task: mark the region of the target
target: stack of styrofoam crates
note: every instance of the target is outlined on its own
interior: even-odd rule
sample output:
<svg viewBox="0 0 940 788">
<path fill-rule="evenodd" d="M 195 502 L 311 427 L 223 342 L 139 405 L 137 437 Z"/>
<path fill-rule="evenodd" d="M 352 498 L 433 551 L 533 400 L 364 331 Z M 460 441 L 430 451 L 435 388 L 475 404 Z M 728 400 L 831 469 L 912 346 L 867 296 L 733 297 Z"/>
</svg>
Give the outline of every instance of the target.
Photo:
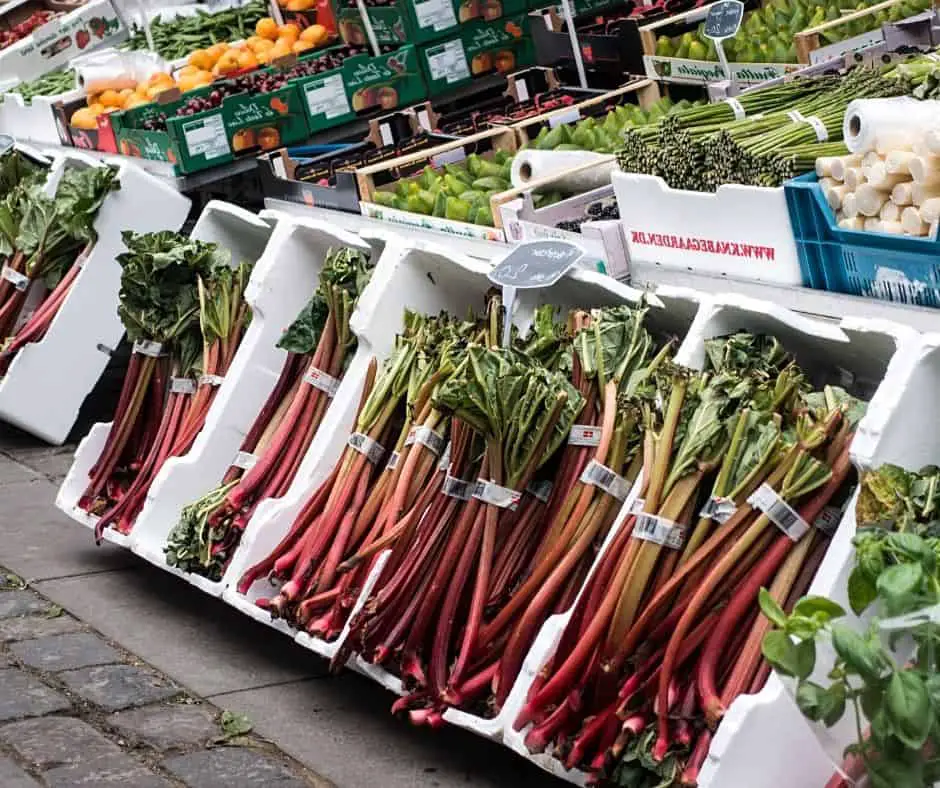
<svg viewBox="0 0 940 788">
<path fill-rule="evenodd" d="M 97 239 L 48 331 L 40 341 L 26 345 L 14 358 L 6 374 L 0 381 L 0 418 L 53 444 L 63 444 L 71 431 L 81 406 L 107 366 L 110 352 L 117 347 L 124 333 L 117 311 L 121 269 L 116 257 L 124 248 L 121 233 L 126 230 L 141 232 L 179 229 L 186 219 L 190 201 L 166 184 L 130 164 L 120 164 L 118 170 L 119 189 L 109 194 L 99 210 L 94 225 Z M 65 168 L 102 166 L 99 162 L 78 152 L 54 156 L 44 190 L 51 196 L 54 192 Z M 50 373 L 56 374 L 56 386 L 49 386 Z"/>
<path fill-rule="evenodd" d="M 270 224 L 255 214 L 225 202 L 213 201 L 206 205 L 195 225 L 191 235 L 195 239 L 217 243 L 231 251 L 233 261 L 255 261 L 260 258 L 271 234 Z M 111 427 L 109 422 L 95 424 L 78 446 L 73 464 L 58 492 L 56 505 L 71 517 L 93 529 L 98 518 L 79 508 L 78 503 L 88 483 L 90 470 L 98 459 Z M 129 537 L 108 528 L 105 532 L 106 540 L 129 547 Z M 119 270 L 114 283 L 114 308 L 116 321 L 117 290 L 119 279 Z M 135 209 L 140 216 L 146 213 L 153 205 L 141 210 L 145 204 L 138 202 Z M 90 320 L 93 315 L 83 314 L 82 319 Z"/>
</svg>

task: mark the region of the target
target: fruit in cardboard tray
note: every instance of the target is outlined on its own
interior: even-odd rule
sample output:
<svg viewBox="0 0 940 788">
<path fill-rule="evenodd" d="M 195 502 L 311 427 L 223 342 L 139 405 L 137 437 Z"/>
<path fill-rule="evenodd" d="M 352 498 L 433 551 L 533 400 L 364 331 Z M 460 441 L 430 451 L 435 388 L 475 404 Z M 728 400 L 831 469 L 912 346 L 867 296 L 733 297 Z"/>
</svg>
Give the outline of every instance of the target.
<svg viewBox="0 0 940 788">
<path fill-rule="evenodd" d="M 479 14 L 485 21 L 491 21 L 500 18 L 503 13 L 503 8 L 501 0 L 483 0 Z"/>
<path fill-rule="evenodd" d="M 468 22 L 480 16 L 480 4 L 475 0 L 465 0 L 460 6 L 458 13 L 458 19 L 460 23 Z"/>
<path fill-rule="evenodd" d="M 362 88 L 355 93 L 352 98 L 352 105 L 353 111 L 361 111 L 369 108 L 373 106 L 377 103 L 377 95 L 378 91 L 374 88 Z"/>
<path fill-rule="evenodd" d="M 232 150 L 237 153 L 254 147 L 257 143 L 255 133 L 252 129 L 242 129 L 235 132 L 232 139 Z"/>
<path fill-rule="evenodd" d="M 272 41 L 276 40 L 278 36 L 278 26 L 276 21 L 270 17 L 264 17 L 256 22 L 255 31 L 257 36 Z"/>
<path fill-rule="evenodd" d="M 97 117 L 91 108 L 86 106 L 78 109 L 73 113 L 69 121 L 69 125 L 82 129 L 89 130 L 97 128 Z"/>
<path fill-rule="evenodd" d="M 263 150 L 271 150 L 277 148 L 280 144 L 280 137 L 278 129 L 274 127 L 263 127 L 258 131 L 257 138 L 257 145 Z"/>
<path fill-rule="evenodd" d="M 471 74 L 482 74 L 491 71 L 493 68 L 493 57 L 491 53 L 487 52 L 483 52 L 473 56 L 471 63 Z"/>
<path fill-rule="evenodd" d="M 510 50 L 503 50 L 498 52 L 495 58 L 495 67 L 498 72 L 503 74 L 511 72 L 515 67 L 515 54 Z"/>
<path fill-rule="evenodd" d="M 394 88 L 389 86 L 385 86 L 377 89 L 378 102 L 382 109 L 395 109 L 398 105 L 398 91 Z"/>
</svg>

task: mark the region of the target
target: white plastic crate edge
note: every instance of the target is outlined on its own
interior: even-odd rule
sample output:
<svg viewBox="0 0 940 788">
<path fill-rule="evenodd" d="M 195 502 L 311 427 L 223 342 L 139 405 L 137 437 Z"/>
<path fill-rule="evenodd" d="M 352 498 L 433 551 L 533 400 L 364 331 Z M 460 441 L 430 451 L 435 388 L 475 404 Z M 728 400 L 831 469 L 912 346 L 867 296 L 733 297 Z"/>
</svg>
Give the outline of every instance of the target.
<svg viewBox="0 0 940 788">
<path fill-rule="evenodd" d="M 259 589 L 256 582 L 247 596 L 237 592 L 237 582 L 247 569 L 270 553 L 287 530 L 311 493 L 325 480 L 341 453 L 352 426 L 371 357 L 384 359 L 390 351 L 400 324 L 402 312 L 411 295 L 394 285 L 400 269 L 409 275 L 405 262 L 412 251 L 421 251 L 440 261 L 455 265 L 472 275 L 483 276 L 490 266 L 482 262 L 452 253 L 440 245 L 423 241 L 407 240 L 389 230 L 375 235 L 384 238 L 386 243 L 368 286 L 361 296 L 350 321 L 351 328 L 358 338 L 358 348 L 337 392 L 332 406 L 327 412 L 292 485 L 281 499 L 262 501 L 246 528 L 240 545 L 223 578 L 223 600 L 256 619 L 296 636 L 282 621 L 276 621 L 253 603 Z M 302 644 L 311 647 L 310 638 L 304 638 Z"/>
<path fill-rule="evenodd" d="M 56 145 L 61 144 L 53 109 L 55 102 L 69 102 L 83 97 L 86 93 L 80 88 L 76 88 L 61 94 L 52 96 L 35 96 L 29 105 L 18 93 L 5 92 L 0 97 L 0 131 L 10 134 L 17 138 L 28 139 L 34 143 Z"/>
<path fill-rule="evenodd" d="M 214 582 L 195 574 L 179 572 L 167 566 L 163 549 L 170 531 L 175 526 L 184 507 L 211 490 L 224 476 L 249 429 L 277 381 L 288 354 L 275 346 L 284 329 L 309 300 L 316 286 L 328 248 L 352 247 L 366 252 L 369 247 L 357 237 L 318 221 L 294 218 L 278 212 L 261 212 L 261 219 L 277 223 L 263 254 L 258 260 L 246 291 L 246 299 L 253 309 L 252 321 L 207 417 L 206 424 L 188 454 L 168 461 L 156 478 L 133 531 L 132 550 L 159 567 L 169 569 L 208 593 L 218 596 L 222 592 L 223 581 Z"/>
<path fill-rule="evenodd" d="M 95 424 L 79 444 L 75 453 L 73 463 L 59 489 L 56 498 L 56 506 L 77 522 L 93 529 L 98 518 L 89 514 L 77 506 L 87 484 L 89 471 L 97 460 L 107 438 L 112 422 Z M 252 213 L 233 205 L 220 201 L 210 201 L 203 210 L 190 235 L 195 240 L 218 241 L 225 236 L 225 227 L 241 225 L 254 228 L 257 232 L 269 232 L 268 225 Z M 108 528 L 103 535 L 106 540 L 124 546 L 129 546 L 129 538 Z"/>
<path fill-rule="evenodd" d="M 721 185 L 714 194 L 671 189 L 661 177 L 615 171 L 611 176 L 620 212 L 629 261 L 687 270 L 697 273 L 801 286 L 803 281 L 783 189 L 754 187 L 735 184 Z"/>
<path fill-rule="evenodd" d="M 56 446 L 66 440 L 82 405 L 109 362 L 107 351 L 116 348 L 124 332 L 117 311 L 121 269 L 115 258 L 124 247 L 121 236 L 123 230 L 143 232 L 159 229 L 178 229 L 185 220 L 191 202 L 167 185 L 131 164 L 122 163 L 117 170 L 121 188 L 110 194 L 101 207 L 95 222 L 98 239 L 44 338 L 23 348 L 14 359 L 7 373 L 0 382 L 0 417 Z M 73 162 L 101 167 L 99 161 L 67 153 L 58 160 L 64 167 Z M 48 374 L 53 368 L 60 371 L 53 399 L 49 399 Z M 140 205 L 148 205 L 148 210 L 140 211 Z"/>
</svg>

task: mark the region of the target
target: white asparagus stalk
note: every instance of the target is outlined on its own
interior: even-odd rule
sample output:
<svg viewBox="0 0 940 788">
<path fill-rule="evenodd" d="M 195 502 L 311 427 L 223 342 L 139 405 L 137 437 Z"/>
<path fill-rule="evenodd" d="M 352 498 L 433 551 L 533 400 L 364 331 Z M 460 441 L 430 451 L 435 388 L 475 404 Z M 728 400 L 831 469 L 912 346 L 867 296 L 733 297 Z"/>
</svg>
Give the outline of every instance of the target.
<svg viewBox="0 0 940 788">
<path fill-rule="evenodd" d="M 884 191 L 890 191 L 895 185 L 908 179 L 908 176 L 904 174 L 888 174 L 886 170 L 886 166 L 884 162 L 878 162 L 869 169 L 868 183 L 876 189 Z"/>
<path fill-rule="evenodd" d="M 864 155 L 861 166 L 864 168 L 869 168 L 875 164 L 883 160 L 882 156 L 877 151 L 870 151 Z"/>
<path fill-rule="evenodd" d="M 932 224 L 940 219 L 940 197 L 935 197 L 924 200 L 919 208 L 920 217 L 925 223 Z"/>
<path fill-rule="evenodd" d="M 834 187 L 842 184 L 829 176 L 819 178 L 818 182 L 824 195 L 828 197 L 829 190 Z"/>
<path fill-rule="evenodd" d="M 915 155 L 921 157 L 928 157 L 932 155 L 932 152 L 926 142 L 925 138 L 922 137 L 915 140 L 912 146 L 912 150 Z"/>
<path fill-rule="evenodd" d="M 912 204 L 919 207 L 928 199 L 935 197 L 940 197 L 940 185 L 932 185 L 914 182 L 912 185 L 911 196 Z"/>
<path fill-rule="evenodd" d="M 882 206 L 887 199 L 887 195 L 868 184 L 862 184 L 855 192 L 855 204 L 858 212 L 868 217 L 873 217 L 877 216 Z"/>
<path fill-rule="evenodd" d="M 864 230 L 864 220 L 858 216 L 850 218 L 844 218 L 839 221 L 838 224 L 842 229 L 853 230 Z"/>
<path fill-rule="evenodd" d="M 912 236 L 921 237 L 927 235 L 929 227 L 922 219 L 919 210 L 913 206 L 909 206 L 902 211 L 901 224 L 905 233 Z"/>
<path fill-rule="evenodd" d="M 843 195 L 841 208 L 845 217 L 849 219 L 853 219 L 857 217 L 858 213 L 856 202 L 856 197 L 853 192 L 849 192 Z"/>
<path fill-rule="evenodd" d="M 815 172 L 819 178 L 830 177 L 832 174 L 832 163 L 838 159 L 838 157 L 827 156 L 829 157 L 818 157 L 815 164 Z"/>
<path fill-rule="evenodd" d="M 916 155 L 911 151 L 906 151 L 894 150 L 887 155 L 885 161 L 885 166 L 887 173 L 891 174 L 910 173 L 909 163 Z"/>
<path fill-rule="evenodd" d="M 862 156 L 858 154 L 850 154 L 840 157 L 836 157 L 831 165 L 831 176 L 838 181 L 845 181 L 845 173 L 847 168 L 857 168 L 861 166 Z"/>
<path fill-rule="evenodd" d="M 909 181 L 898 183 L 892 190 L 891 195 L 892 202 L 899 206 L 906 206 L 912 204 L 912 194 L 913 184 Z"/>
<path fill-rule="evenodd" d="M 842 203 L 844 195 L 851 192 L 846 185 L 842 184 L 842 185 L 831 187 L 826 194 L 828 203 L 833 210 L 838 210 L 842 207 Z"/>
<path fill-rule="evenodd" d="M 884 221 L 896 222 L 900 220 L 902 209 L 889 199 L 883 204 L 879 213 L 879 218 Z"/>
<path fill-rule="evenodd" d="M 869 217 L 864 220 L 864 229 L 867 231 L 879 231 L 882 223 L 880 219 L 876 217 Z"/>
<path fill-rule="evenodd" d="M 924 144 L 931 153 L 935 155 L 940 155 L 940 130 L 936 129 L 931 129 L 924 135 Z"/>
<path fill-rule="evenodd" d="M 888 221 L 882 220 L 878 222 L 878 227 L 873 228 L 875 231 L 890 234 L 899 235 L 903 235 L 904 233 L 903 227 L 901 223 L 896 221 Z"/>
<path fill-rule="evenodd" d="M 926 157 L 918 156 L 914 156 L 908 163 L 910 173 L 912 178 L 915 183 L 931 184 L 940 184 L 940 158 L 933 156 Z"/>
<path fill-rule="evenodd" d="M 850 190 L 854 191 L 867 180 L 860 167 L 854 168 L 846 168 L 844 175 L 844 183 Z"/>
</svg>

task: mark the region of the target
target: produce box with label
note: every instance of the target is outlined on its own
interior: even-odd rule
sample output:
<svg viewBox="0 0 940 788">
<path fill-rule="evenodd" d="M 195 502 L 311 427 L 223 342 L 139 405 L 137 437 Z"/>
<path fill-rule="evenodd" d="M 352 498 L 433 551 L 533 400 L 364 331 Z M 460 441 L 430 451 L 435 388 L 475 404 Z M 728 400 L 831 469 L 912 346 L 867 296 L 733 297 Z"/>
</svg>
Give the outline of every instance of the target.
<svg viewBox="0 0 940 788">
<path fill-rule="evenodd" d="M 367 13 L 379 44 L 427 43 L 456 33 L 463 24 L 477 20 L 493 21 L 508 15 L 523 13 L 526 9 L 526 0 L 371 0 L 367 4 Z M 348 44 L 367 44 L 368 38 L 355 0 L 339 0 L 340 7 L 337 12 L 337 22 L 340 34 Z"/>
<path fill-rule="evenodd" d="M 470 137 L 357 170 L 362 215 L 396 224 L 431 229 L 462 237 L 490 240 L 503 240 L 503 232 L 494 226 L 492 198 L 508 189 L 512 157 L 518 147 L 514 130 L 504 128 L 483 131 Z"/>
<path fill-rule="evenodd" d="M 161 105 L 146 105 L 136 109 L 112 113 L 110 118 L 119 152 L 127 155 L 172 162 L 178 173 L 190 173 L 229 162 L 237 155 L 271 149 L 305 139 L 309 133 L 303 101 L 296 84 L 288 81 L 284 72 L 268 69 L 188 92 L 184 98 Z"/>
<path fill-rule="evenodd" d="M 420 60 L 425 74 L 430 95 L 437 95 L 470 83 L 474 78 L 494 72 L 507 74 L 522 66 L 534 63 L 534 52 L 531 41 L 528 16 L 523 15 L 490 22 L 481 21 L 463 25 L 459 34 L 441 41 L 419 47 Z"/>
<path fill-rule="evenodd" d="M 0 77 L 27 81 L 64 66 L 73 58 L 103 46 L 114 45 L 127 38 L 128 34 L 110 0 L 94 0 L 80 5 L 61 3 L 57 5 L 43 0 L 28 0 L 18 3 L 8 3 L 9 9 L 5 13 L 0 5 Z"/>
</svg>

